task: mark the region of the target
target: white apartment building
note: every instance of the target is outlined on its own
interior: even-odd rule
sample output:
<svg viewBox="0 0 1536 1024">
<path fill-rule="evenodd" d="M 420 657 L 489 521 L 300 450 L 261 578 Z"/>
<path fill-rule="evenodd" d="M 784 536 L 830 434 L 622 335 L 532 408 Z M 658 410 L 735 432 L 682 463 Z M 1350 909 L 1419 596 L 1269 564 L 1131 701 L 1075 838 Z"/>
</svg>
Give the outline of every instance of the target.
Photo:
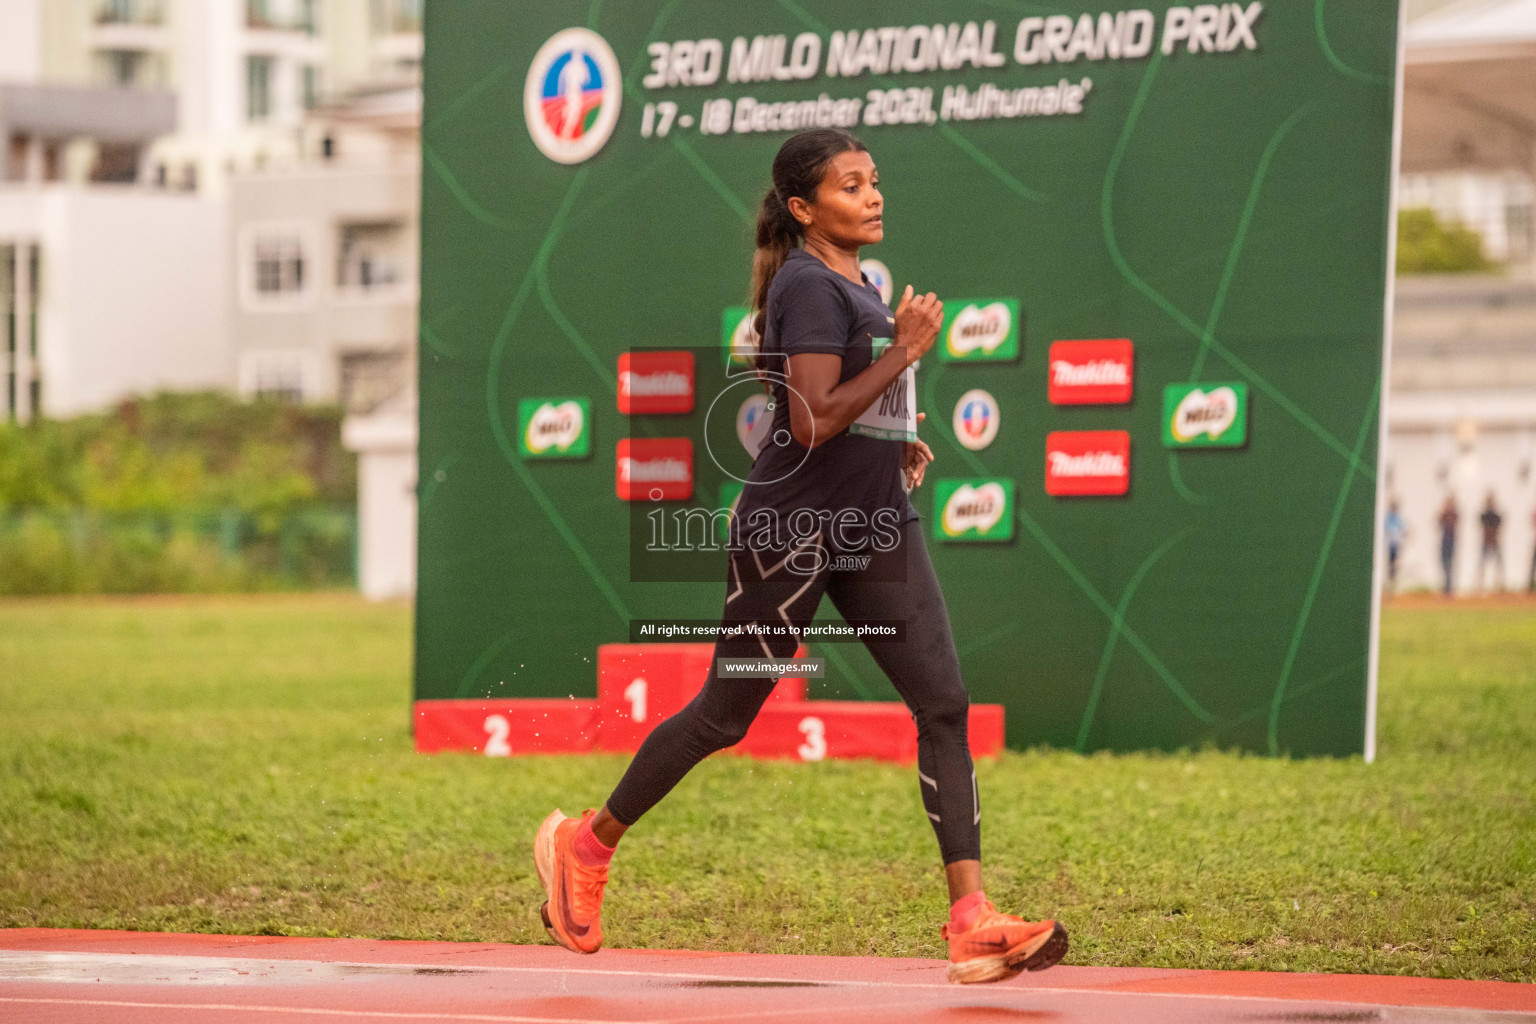
<svg viewBox="0 0 1536 1024">
<path fill-rule="evenodd" d="M 169 92 L 175 98 L 178 125 L 143 156 L 137 180 L 180 188 L 218 188 L 232 174 L 300 161 L 324 143 L 306 128 L 307 116 L 327 99 L 381 86 L 410 87 L 420 82 L 422 0 L 7 0 L 0 7 L 0 81 Z"/>
<path fill-rule="evenodd" d="M 104 408 L 130 394 L 163 389 L 195 389 L 225 386 L 234 371 L 225 337 L 229 291 L 226 274 L 210 255 L 225 245 L 228 215 L 222 205 L 190 196 L 150 192 L 128 199 L 109 187 L 88 188 L 59 185 L 0 189 L 0 371 L 6 376 L 0 394 L 0 416 L 25 421 L 39 415 L 62 417 Z M 154 240 L 152 256 L 146 254 L 147 241 Z"/>
<path fill-rule="evenodd" d="M 232 177 L 226 202 L 231 230 L 226 242 L 234 298 L 229 323 L 236 389 L 243 395 L 273 395 L 300 401 L 335 400 L 358 412 L 369 409 L 403 389 L 413 387 L 417 300 L 418 176 L 414 164 L 376 159 L 349 161 L 337 157 L 330 161 Z"/>
<path fill-rule="evenodd" d="M 155 388 L 214 387 L 368 407 L 411 383 L 414 343 L 421 0 L 0 0 L 0 417 L 68 416 Z"/>
</svg>

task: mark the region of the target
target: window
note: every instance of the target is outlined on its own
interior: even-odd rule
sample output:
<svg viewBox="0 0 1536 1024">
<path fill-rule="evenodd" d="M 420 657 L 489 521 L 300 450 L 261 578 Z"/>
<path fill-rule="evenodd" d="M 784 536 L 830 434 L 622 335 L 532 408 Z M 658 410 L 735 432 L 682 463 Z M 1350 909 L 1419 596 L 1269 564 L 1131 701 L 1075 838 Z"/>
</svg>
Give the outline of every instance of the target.
<svg viewBox="0 0 1536 1024">
<path fill-rule="evenodd" d="M 340 233 L 337 283 L 339 287 L 366 291 L 397 284 L 400 279 L 401 250 L 406 242 L 404 227 L 397 222 L 343 224 Z"/>
<path fill-rule="evenodd" d="M 272 29 L 294 31 L 303 31 L 312 35 L 318 31 L 317 10 L 319 6 L 314 0 L 288 0 L 284 3 L 274 3 L 270 0 L 245 0 L 246 26 L 253 29 Z"/>
<path fill-rule="evenodd" d="M 97 21 L 103 24 L 160 24 L 162 20 L 161 0 L 103 0 L 98 10 Z"/>
<path fill-rule="evenodd" d="M 302 292 L 304 283 L 304 259 L 300 240 L 293 236 L 287 237 L 271 235 L 257 237 L 254 254 L 255 290 L 259 296 L 270 297 L 284 294 Z"/>
<path fill-rule="evenodd" d="M 271 83 L 273 60 L 270 56 L 247 56 L 247 114 L 250 121 L 259 121 L 271 116 Z"/>
<path fill-rule="evenodd" d="M 423 0 L 397 0 L 397 18 L 395 31 L 406 32 L 418 32 L 422 30 L 423 20 Z"/>
<path fill-rule="evenodd" d="M 418 32 L 422 31 L 423 0 L 373 0 L 373 19 L 376 33 L 383 34 Z"/>
<path fill-rule="evenodd" d="M 245 310 L 256 313 L 287 312 L 309 307 L 315 299 L 324 274 L 316 276 L 314 258 L 321 247 L 315 225 L 306 221 L 294 219 L 253 221 L 240 224 L 237 229 L 234 254 L 236 258 L 239 302 Z"/>
<path fill-rule="evenodd" d="M 99 23 L 131 23 L 134 19 L 134 5 L 133 0 L 108 0 L 103 5 L 98 18 Z"/>
<path fill-rule="evenodd" d="M 118 49 L 97 50 L 94 55 L 96 81 L 105 86 L 119 88 L 157 88 L 164 86 L 167 67 L 163 56 L 140 50 Z"/>
<path fill-rule="evenodd" d="M 146 54 L 138 51 L 124 50 L 105 50 L 100 53 L 103 67 L 103 77 L 106 84 L 121 87 L 132 87 L 140 81 L 140 70 Z"/>
<path fill-rule="evenodd" d="M 341 405 L 349 412 L 364 414 L 371 412 L 409 387 L 411 382 L 411 365 L 408 349 L 396 349 L 349 352 L 341 355 L 339 368 Z"/>
<path fill-rule="evenodd" d="M 239 371 L 239 390 L 244 396 L 294 402 L 304 400 L 306 382 L 310 376 L 305 370 L 313 358 L 303 350 L 270 349 L 248 352 L 241 355 Z"/>
<path fill-rule="evenodd" d="M 41 263 L 40 246 L 32 245 L 28 250 L 28 292 L 29 332 L 29 354 L 34 361 L 38 354 L 38 316 L 41 287 Z M 36 375 L 36 367 L 34 362 L 34 379 Z"/>
<path fill-rule="evenodd" d="M 11 420 L 36 418 L 41 412 L 41 384 L 39 359 L 39 309 L 41 286 L 41 254 L 39 246 L 23 243 L 0 245 L 0 359 L 5 371 L 3 400 L 7 418 Z"/>
<path fill-rule="evenodd" d="M 137 182 L 139 173 L 140 150 L 136 144 L 103 142 L 98 145 L 97 159 L 91 175 L 91 180 L 97 182 L 132 183 Z"/>
<path fill-rule="evenodd" d="M 259 365 L 256 378 L 255 393 L 257 397 L 294 402 L 300 402 L 303 397 L 303 377 L 300 365 L 295 362 L 284 362 L 268 361 Z"/>
</svg>

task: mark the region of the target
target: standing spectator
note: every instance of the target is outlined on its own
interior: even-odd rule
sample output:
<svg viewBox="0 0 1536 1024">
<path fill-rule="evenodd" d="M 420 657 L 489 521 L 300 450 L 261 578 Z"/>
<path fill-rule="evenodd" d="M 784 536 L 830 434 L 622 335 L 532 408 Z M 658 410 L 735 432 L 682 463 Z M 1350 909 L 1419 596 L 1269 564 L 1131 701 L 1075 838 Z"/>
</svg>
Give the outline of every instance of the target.
<svg viewBox="0 0 1536 1024">
<path fill-rule="evenodd" d="M 1536 594 L 1536 546 L 1533 546 L 1533 552 L 1528 582 L 1528 591 Z M 1536 532 L 1536 512 L 1533 512 L 1532 520 L 1533 532 Z"/>
<path fill-rule="evenodd" d="M 1505 589 L 1505 581 L 1501 551 L 1500 538 L 1503 517 L 1497 509 L 1494 492 L 1490 491 L 1487 495 L 1484 509 L 1479 519 L 1482 529 L 1482 547 L 1478 570 L 1478 580 L 1479 590 L 1485 591 L 1485 569 L 1491 560 L 1494 566 L 1500 593 Z"/>
<path fill-rule="evenodd" d="M 1388 549 L 1388 592 L 1395 592 L 1400 554 L 1407 535 L 1406 525 L 1400 513 L 1398 500 L 1394 499 L 1389 504 L 1389 508 L 1384 523 L 1384 531 Z"/>
<path fill-rule="evenodd" d="M 1456 541 L 1456 531 L 1459 520 L 1459 513 L 1453 496 L 1447 496 L 1438 520 L 1441 531 L 1441 546 L 1440 550 L 1443 575 L 1443 594 L 1448 596 L 1452 593 L 1453 579 L 1453 570 Z"/>
</svg>

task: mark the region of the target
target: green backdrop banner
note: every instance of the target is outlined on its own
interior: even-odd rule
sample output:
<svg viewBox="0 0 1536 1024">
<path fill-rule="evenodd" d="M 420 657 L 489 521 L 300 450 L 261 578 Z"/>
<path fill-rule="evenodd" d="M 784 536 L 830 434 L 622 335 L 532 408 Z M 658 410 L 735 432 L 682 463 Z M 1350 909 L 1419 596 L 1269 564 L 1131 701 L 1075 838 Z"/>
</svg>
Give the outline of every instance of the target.
<svg viewBox="0 0 1536 1024">
<path fill-rule="evenodd" d="M 947 301 L 945 331 L 916 374 L 922 434 L 938 456 L 914 497 L 942 581 L 972 700 L 1006 704 L 1008 742 L 1094 750 L 1214 745 L 1285 754 L 1350 754 L 1368 750 L 1374 667 L 1373 539 L 1391 196 L 1398 19 L 1396 0 L 1302 0 L 1100 10 L 974 0 L 623 0 L 458 0 L 428 5 L 426 56 L 416 697 L 592 695 L 598 644 L 629 641 L 631 619 L 718 619 L 725 591 L 723 554 L 687 582 L 658 582 L 631 563 L 637 518 L 650 508 L 716 510 L 746 472 L 751 386 L 732 385 L 729 345 L 742 338 L 754 219 L 776 150 L 794 129 L 846 125 L 867 142 L 882 178 L 887 240 L 863 253 L 878 284 L 932 290 Z M 897 699 L 861 645 L 820 643 L 828 676 L 811 682 L 812 697 Z M 692 379 L 690 412 L 633 411 L 675 407 Z"/>
</svg>

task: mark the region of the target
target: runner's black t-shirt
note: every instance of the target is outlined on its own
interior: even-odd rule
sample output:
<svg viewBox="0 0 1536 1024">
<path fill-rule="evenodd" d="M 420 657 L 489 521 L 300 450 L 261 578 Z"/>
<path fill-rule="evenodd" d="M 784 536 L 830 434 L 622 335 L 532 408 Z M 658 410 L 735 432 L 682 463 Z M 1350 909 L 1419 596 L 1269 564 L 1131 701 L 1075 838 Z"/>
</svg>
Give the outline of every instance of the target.
<svg viewBox="0 0 1536 1024">
<path fill-rule="evenodd" d="M 803 537 L 810 532 L 787 522 L 795 510 L 810 509 L 829 527 L 842 509 L 857 510 L 867 525 L 878 520 L 893 527 L 920 517 L 903 489 L 903 441 L 875 438 L 845 430 L 810 450 L 792 438 L 788 387 L 782 379 L 772 381 L 773 426 L 751 470 L 737 508 L 736 521 L 752 536 L 754 510 L 773 509 L 781 525 L 781 536 Z M 839 384 L 865 371 L 873 359 L 873 339 L 894 337 L 894 319 L 873 284 L 856 285 L 806 251 L 793 248 L 770 286 L 762 351 L 769 356 L 768 369 L 788 374 L 787 356 L 802 353 L 827 353 L 842 356 Z M 825 532 L 833 550 L 855 549 L 869 529 L 853 529 L 853 517 L 844 517 L 843 528 Z"/>
</svg>

